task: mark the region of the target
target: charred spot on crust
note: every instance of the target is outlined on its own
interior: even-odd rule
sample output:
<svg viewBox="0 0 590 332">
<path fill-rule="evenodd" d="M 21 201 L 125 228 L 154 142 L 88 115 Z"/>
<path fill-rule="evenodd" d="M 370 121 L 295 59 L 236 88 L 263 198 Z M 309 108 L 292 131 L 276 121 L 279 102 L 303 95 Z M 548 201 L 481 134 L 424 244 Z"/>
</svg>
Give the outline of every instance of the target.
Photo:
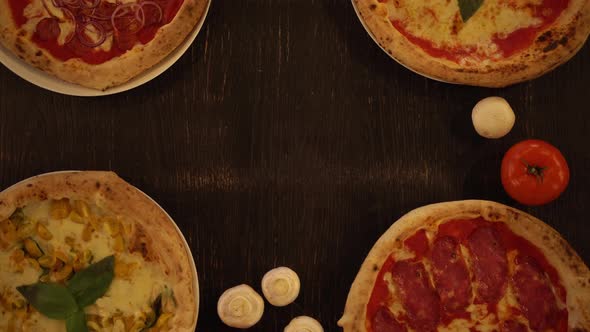
<svg viewBox="0 0 590 332">
<path fill-rule="evenodd" d="M 371 4 L 369 7 L 370 10 L 375 10 L 377 7 L 377 5 L 375 4 Z"/>
<path fill-rule="evenodd" d="M 374 272 L 378 271 L 378 266 L 377 265 L 373 265 L 373 271 L 376 271 Z"/>
<path fill-rule="evenodd" d="M 32 184 L 30 183 L 28 184 L 27 185 L 28 188 L 32 187 Z"/>
<path fill-rule="evenodd" d="M 40 55 L 41 57 L 42 53 L 41 51 L 37 51 L 35 54 L 35 56 L 39 57 Z"/>
<path fill-rule="evenodd" d="M 537 38 L 537 42 L 541 42 L 541 43 L 546 41 L 550 39 L 551 39 L 552 33 L 551 31 L 546 31 Z"/>
<path fill-rule="evenodd" d="M 100 182 L 97 181 L 95 184 L 96 189 L 99 189 L 101 186 Z"/>
<path fill-rule="evenodd" d="M 542 51 L 546 53 L 547 52 L 551 51 L 557 48 L 558 44 L 558 42 L 554 41 L 552 42 L 544 48 L 543 49 Z"/>
<path fill-rule="evenodd" d="M 25 51 L 23 47 L 18 43 L 16 43 L 15 46 L 18 52 L 23 53 L 25 53 Z"/>
<path fill-rule="evenodd" d="M 48 196 L 46 192 L 45 191 L 41 191 L 38 193 L 38 197 L 42 200 L 47 200 L 48 198 Z"/>
<path fill-rule="evenodd" d="M 566 45 L 568 41 L 568 37 L 566 36 L 565 36 L 559 40 L 559 44 L 563 46 L 565 46 Z"/>
</svg>

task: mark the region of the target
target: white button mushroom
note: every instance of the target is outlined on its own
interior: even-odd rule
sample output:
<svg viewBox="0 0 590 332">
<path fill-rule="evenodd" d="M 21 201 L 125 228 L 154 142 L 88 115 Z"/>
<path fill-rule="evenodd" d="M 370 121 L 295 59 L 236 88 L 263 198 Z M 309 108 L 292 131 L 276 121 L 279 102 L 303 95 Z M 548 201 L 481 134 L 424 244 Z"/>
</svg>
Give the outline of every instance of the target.
<svg viewBox="0 0 590 332">
<path fill-rule="evenodd" d="M 300 280 L 296 272 L 287 267 L 278 267 L 267 272 L 262 279 L 262 292 L 269 303 L 275 306 L 285 306 L 293 302 L 298 296 L 300 289 Z"/>
<path fill-rule="evenodd" d="M 228 326 L 238 328 L 248 328 L 256 324 L 262 317 L 264 310 L 264 302 L 261 296 L 253 289 L 247 285 L 243 284 L 226 290 L 220 297 L 218 301 L 217 308 L 218 314 L 221 320 Z"/>
<path fill-rule="evenodd" d="M 284 332 L 324 332 L 324 330 L 320 323 L 316 320 L 310 317 L 306 316 L 300 316 L 295 318 L 285 327 Z"/>
<path fill-rule="evenodd" d="M 472 120 L 474 127 L 478 134 L 486 138 L 498 139 L 509 133 L 513 126 L 515 121 L 515 115 L 512 109 L 506 100 L 500 97 L 489 97 L 484 99 L 483 99 L 474 106 L 472 113 Z"/>
</svg>

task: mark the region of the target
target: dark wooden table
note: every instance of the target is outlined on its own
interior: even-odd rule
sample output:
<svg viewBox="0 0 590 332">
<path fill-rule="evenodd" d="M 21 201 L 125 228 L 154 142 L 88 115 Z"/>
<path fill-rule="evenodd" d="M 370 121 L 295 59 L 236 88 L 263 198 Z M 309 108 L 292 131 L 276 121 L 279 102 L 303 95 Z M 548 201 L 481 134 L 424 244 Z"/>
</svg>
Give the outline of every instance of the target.
<svg viewBox="0 0 590 332">
<path fill-rule="evenodd" d="M 501 90 L 449 85 L 420 77 L 394 62 L 373 43 L 359 22 L 348 0 L 214 0 L 206 24 L 192 47 L 173 67 L 152 82 L 129 92 L 103 98 L 76 98 L 55 94 L 33 86 L 0 66 L 0 184 L 3 188 L 32 175 L 55 170 L 84 169 L 112 170 L 153 197 L 173 216 L 192 247 L 199 274 L 201 301 L 198 331 L 232 331 L 221 323 L 216 313 L 217 298 L 226 288 L 245 282 L 258 289 L 263 273 L 276 266 L 288 265 L 300 274 L 303 289 L 295 304 L 280 309 L 267 305 L 264 317 L 251 331 L 281 331 L 293 316 L 305 314 L 317 317 L 328 331 L 335 331 L 349 288 L 365 256 L 381 233 L 405 212 L 428 203 L 473 198 L 494 200 L 524 209 L 558 229 L 586 262 L 590 262 L 590 70 L 590 44 L 583 48 L 573 60 L 544 77 Z M 517 204 L 504 193 L 498 176 L 502 154 L 515 142 L 532 137 L 547 140 L 562 149 L 572 173 L 569 188 L 556 202 L 530 209 Z M 511 103 L 518 117 L 513 131 L 501 140 L 488 140 L 478 137 L 470 124 L 470 110 L 480 98 L 500 94 Z"/>
</svg>

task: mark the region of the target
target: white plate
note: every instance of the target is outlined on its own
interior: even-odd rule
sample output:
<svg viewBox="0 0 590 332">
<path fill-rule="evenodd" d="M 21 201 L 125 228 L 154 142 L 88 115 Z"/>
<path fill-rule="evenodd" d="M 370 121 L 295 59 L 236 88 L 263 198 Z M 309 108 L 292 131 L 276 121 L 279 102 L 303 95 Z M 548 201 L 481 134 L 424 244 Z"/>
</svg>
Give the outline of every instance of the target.
<svg viewBox="0 0 590 332">
<path fill-rule="evenodd" d="M 177 232 L 180 236 L 183 242 L 186 251 L 189 255 L 191 268 L 195 277 L 193 285 L 195 292 L 195 305 L 196 303 L 195 321 L 193 327 L 190 329 L 195 331 L 197 323 L 199 310 L 199 300 L 200 296 L 197 270 L 191 250 L 183 234 L 177 225 L 168 213 L 153 199 L 142 191 L 136 187 L 132 185 L 133 187 L 150 200 L 160 209 L 174 226 Z M 5 189 L 8 190 L 13 187 L 18 185 L 23 182 L 32 179 L 55 174 L 72 173 L 77 173 L 82 171 L 76 170 L 66 170 L 62 171 L 57 171 L 45 173 L 28 178 L 21 181 Z"/>
<path fill-rule="evenodd" d="M 194 29 L 182 44 L 177 47 L 174 51 L 153 67 L 125 83 L 121 85 L 108 89 L 104 91 L 88 88 L 61 80 L 30 65 L 15 55 L 9 50 L 5 48 L 0 44 L 0 62 L 10 70 L 22 78 L 39 87 L 55 92 L 67 95 L 91 97 L 92 96 L 102 96 L 114 94 L 126 91 L 132 89 L 148 82 L 158 76 L 174 64 L 186 51 L 195 39 L 204 23 L 206 17 L 212 0 L 208 0 L 204 14 Z"/>
<path fill-rule="evenodd" d="M 388 56 L 407 69 L 417 74 L 430 79 L 441 82 L 446 83 L 453 84 L 457 84 L 455 83 L 446 81 L 436 78 L 430 76 L 416 70 L 408 66 L 401 62 L 397 59 L 384 48 L 381 45 L 377 40 L 366 24 L 359 11 L 355 4 L 355 0 L 351 0 L 353 7 L 358 18 L 369 35 L 373 40 Z"/>
</svg>

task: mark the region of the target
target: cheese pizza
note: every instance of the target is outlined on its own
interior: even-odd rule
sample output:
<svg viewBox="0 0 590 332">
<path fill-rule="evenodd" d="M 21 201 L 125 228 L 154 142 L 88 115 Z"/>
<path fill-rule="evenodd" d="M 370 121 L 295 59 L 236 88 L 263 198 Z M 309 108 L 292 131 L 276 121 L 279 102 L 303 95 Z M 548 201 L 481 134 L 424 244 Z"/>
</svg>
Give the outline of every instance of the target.
<svg viewBox="0 0 590 332">
<path fill-rule="evenodd" d="M 590 32 L 590 2 L 586 0 L 440 0 L 425 1 L 405 0 L 353 0 L 354 5 L 368 30 L 381 47 L 402 64 L 417 72 L 429 77 L 447 82 L 492 87 L 500 87 L 535 78 L 551 70 L 570 59 L 584 44 Z"/>
<path fill-rule="evenodd" d="M 127 332 L 152 331 L 193 331 L 196 323 L 198 290 L 191 256 L 174 224 L 161 208 L 145 195 L 110 172 L 68 172 L 43 175 L 26 180 L 0 193 L 0 331 L 65 332 L 67 327 L 63 320 L 50 319 L 42 314 L 21 295 L 23 286 L 36 283 L 67 285 L 83 270 L 92 264 L 112 256 L 114 260 L 114 277 L 106 293 L 84 309 L 87 327 L 91 331 Z M 67 331 L 83 331 L 86 329 L 71 329 Z"/>
<path fill-rule="evenodd" d="M 544 332 L 590 331 L 590 270 L 561 236 L 547 224 L 525 213 L 494 202 L 474 200 L 436 204 L 416 209 L 395 222 L 377 242 L 366 258 L 350 290 L 344 314 L 338 324 L 347 332 L 375 332 L 484 331 L 515 332 L 539 331 Z"/>
<path fill-rule="evenodd" d="M 103 90 L 125 83 L 155 65 L 179 46 L 191 32 L 203 17 L 209 0 L 0 0 L 0 42 L 15 54 L 30 64 L 63 80 L 91 88 Z"/>
</svg>

